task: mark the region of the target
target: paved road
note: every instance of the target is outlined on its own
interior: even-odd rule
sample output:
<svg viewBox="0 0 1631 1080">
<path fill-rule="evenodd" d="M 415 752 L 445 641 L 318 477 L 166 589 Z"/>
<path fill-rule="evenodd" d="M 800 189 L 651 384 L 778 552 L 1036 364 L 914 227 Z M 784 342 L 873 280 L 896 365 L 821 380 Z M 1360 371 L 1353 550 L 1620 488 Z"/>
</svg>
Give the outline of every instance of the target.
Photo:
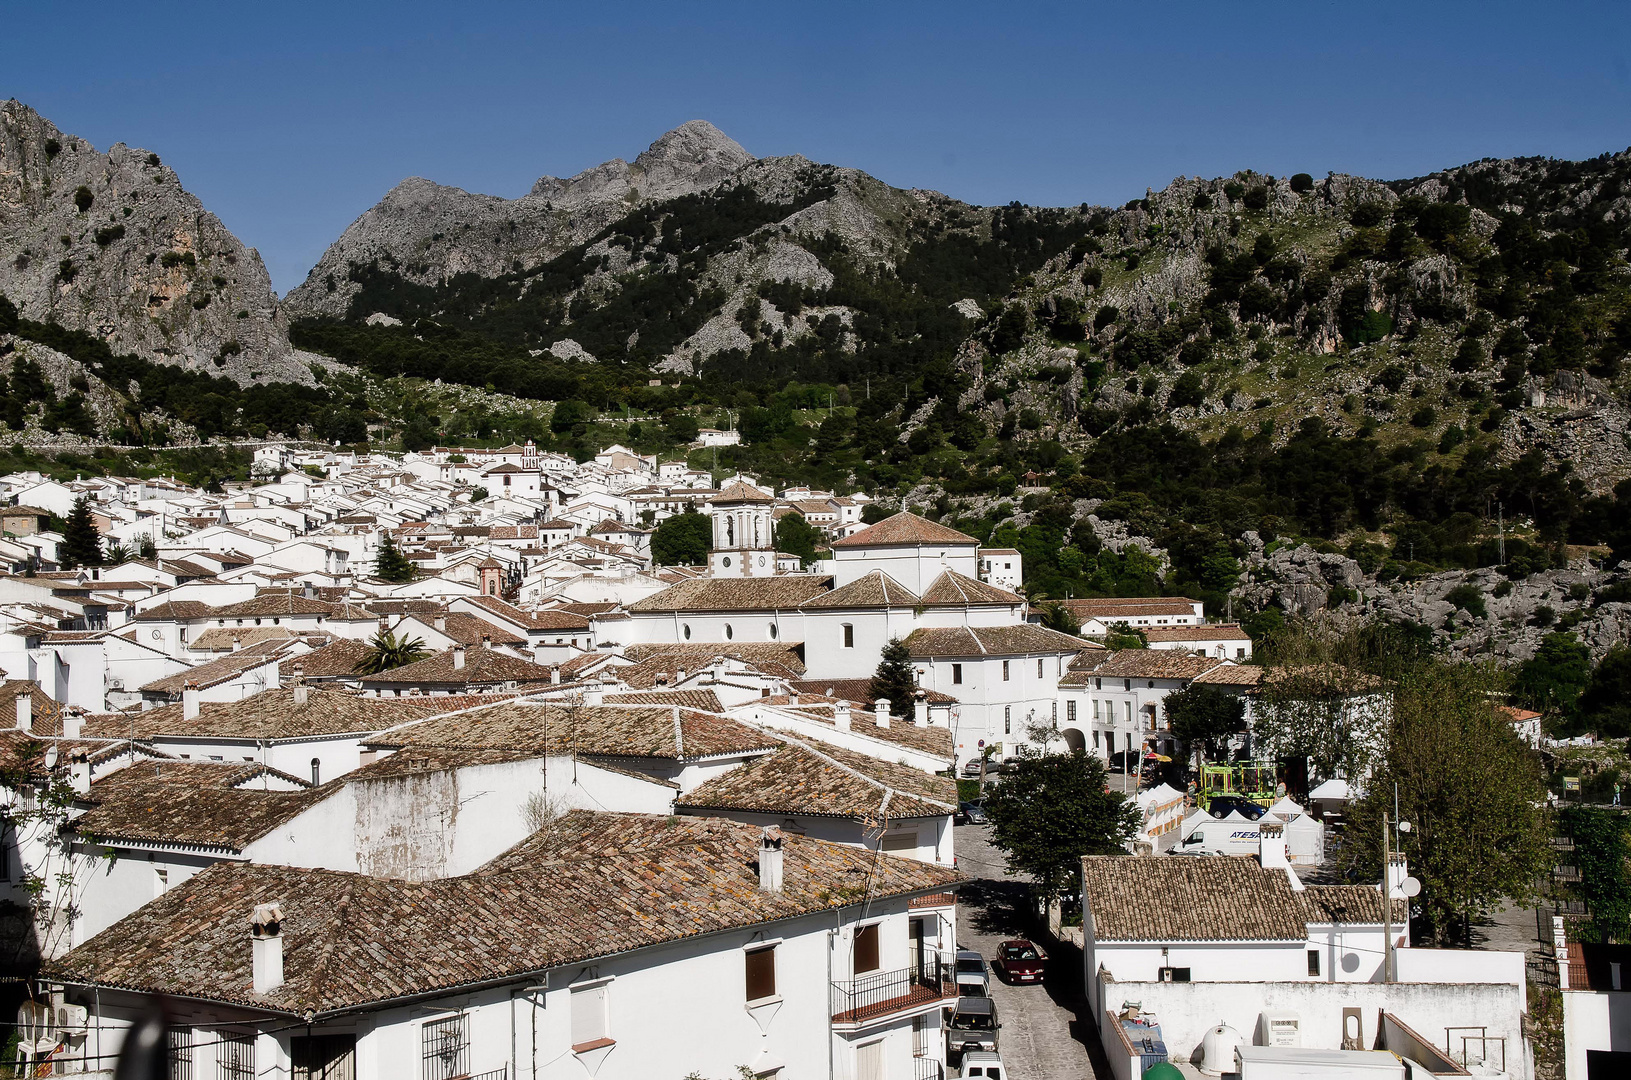
<svg viewBox="0 0 1631 1080">
<path fill-rule="evenodd" d="M 1012 986 L 993 979 L 992 993 L 1002 1022 L 999 1048 L 1013 1080 L 1077 1080 L 1110 1075 L 1101 1060 L 1097 1074 L 1088 1047 L 1098 1059 L 1097 1032 L 1086 1020 L 1087 1013 L 1081 989 L 1082 963 L 1080 952 L 1073 948 L 1049 949 L 1049 980 L 1043 985 Z M 1005 875 L 1003 854 L 987 844 L 988 826 L 958 826 L 954 841 L 960 870 L 977 880 L 960 891 L 958 936 L 961 947 L 979 950 L 989 963 L 999 942 L 1013 937 L 1034 937 L 1034 921 L 1028 910 L 1028 891 L 1023 884 Z"/>
</svg>

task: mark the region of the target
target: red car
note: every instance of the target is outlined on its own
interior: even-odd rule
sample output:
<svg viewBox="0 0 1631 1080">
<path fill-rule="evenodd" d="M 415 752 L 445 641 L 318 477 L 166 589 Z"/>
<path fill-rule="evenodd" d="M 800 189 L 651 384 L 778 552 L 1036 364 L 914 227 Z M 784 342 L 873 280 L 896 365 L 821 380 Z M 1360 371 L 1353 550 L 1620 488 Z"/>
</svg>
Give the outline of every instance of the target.
<svg viewBox="0 0 1631 1080">
<path fill-rule="evenodd" d="M 1046 956 L 1031 942 L 1022 938 L 1001 942 L 992 965 L 1005 981 L 1012 983 L 1040 983 L 1044 980 Z"/>
</svg>

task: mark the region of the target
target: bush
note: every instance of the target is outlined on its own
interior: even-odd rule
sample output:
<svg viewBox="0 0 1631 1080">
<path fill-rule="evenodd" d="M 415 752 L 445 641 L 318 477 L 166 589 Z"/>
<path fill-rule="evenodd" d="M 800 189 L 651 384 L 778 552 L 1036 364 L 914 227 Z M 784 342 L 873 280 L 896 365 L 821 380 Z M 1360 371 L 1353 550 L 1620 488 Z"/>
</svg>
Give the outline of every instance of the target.
<svg viewBox="0 0 1631 1080">
<path fill-rule="evenodd" d="M 1350 216 L 1350 223 L 1358 228 L 1373 228 L 1386 221 L 1390 215 L 1389 209 L 1385 204 L 1377 203 L 1365 203 L 1356 207 Z"/>
<path fill-rule="evenodd" d="M 1194 371 L 1185 371 L 1175 382 L 1167 400 L 1167 409 L 1174 409 L 1188 407 L 1199 407 L 1204 403 L 1205 397 L 1203 383 L 1199 374 Z"/>
<path fill-rule="evenodd" d="M 1119 317 L 1119 309 L 1111 305 L 1100 306 L 1095 314 L 1093 322 L 1094 330 L 1100 330 L 1116 322 Z"/>
<path fill-rule="evenodd" d="M 1244 195 L 1246 190 L 1243 184 L 1235 180 L 1231 180 L 1225 183 L 1223 190 L 1228 199 L 1232 201 L 1239 201 Z"/>
<path fill-rule="evenodd" d="M 1266 187 L 1259 185 L 1251 188 L 1246 191 L 1243 198 L 1243 203 L 1248 210 L 1259 211 L 1266 209 L 1269 201 L 1269 194 Z"/>
<path fill-rule="evenodd" d="M 1137 252 L 1131 252 L 1126 256 L 1125 267 L 1128 271 L 1134 271 L 1138 269 L 1141 263 L 1141 255 Z"/>
<path fill-rule="evenodd" d="M 1303 194 L 1313 189 L 1314 181 L 1311 175 L 1306 173 L 1297 173 L 1290 178 L 1290 188 L 1294 193 Z"/>
<path fill-rule="evenodd" d="M 163 253 L 160 260 L 162 266 L 167 269 L 171 269 L 184 265 L 190 268 L 196 267 L 196 256 L 191 251 L 181 252 L 171 250 Z"/>
<path fill-rule="evenodd" d="M 124 237 L 126 233 L 123 223 L 97 229 L 94 234 L 94 239 L 97 244 L 104 247 Z"/>
<path fill-rule="evenodd" d="M 73 197 L 75 204 L 81 213 L 88 211 L 94 203 L 94 196 L 89 187 L 82 185 L 76 189 Z"/>
<path fill-rule="evenodd" d="M 1462 342 L 1456 354 L 1450 363 L 1451 370 L 1458 373 L 1467 373 L 1475 370 L 1483 365 L 1484 361 L 1483 349 L 1481 344 L 1476 338 L 1470 338 Z"/>
<path fill-rule="evenodd" d="M 1487 609 L 1482 591 L 1477 586 L 1470 584 L 1461 584 L 1450 590 L 1443 599 L 1477 618 L 1487 618 Z"/>
<path fill-rule="evenodd" d="M 1090 267 L 1083 271 L 1081 278 L 1084 288 L 1091 289 L 1099 287 L 1102 283 L 1103 277 L 1102 269 L 1096 267 Z"/>
<path fill-rule="evenodd" d="M 1431 406 L 1422 406 L 1413 413 L 1410 419 L 1411 425 L 1420 428 L 1430 428 L 1435 424 L 1437 419 L 1436 410 Z"/>
</svg>

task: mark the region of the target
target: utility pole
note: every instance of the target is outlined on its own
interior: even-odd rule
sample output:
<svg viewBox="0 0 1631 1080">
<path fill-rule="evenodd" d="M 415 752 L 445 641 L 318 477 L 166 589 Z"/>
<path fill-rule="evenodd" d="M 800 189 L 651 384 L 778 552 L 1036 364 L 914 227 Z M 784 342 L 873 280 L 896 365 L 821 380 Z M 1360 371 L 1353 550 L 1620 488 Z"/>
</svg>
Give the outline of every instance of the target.
<svg viewBox="0 0 1631 1080">
<path fill-rule="evenodd" d="M 1394 981 L 1393 972 L 1393 960 L 1391 908 L 1391 865 L 1392 859 L 1389 842 L 1389 818 L 1385 811 L 1382 816 L 1382 835 L 1383 875 L 1382 890 L 1384 921 L 1384 982 L 1390 984 Z"/>
<path fill-rule="evenodd" d="M 1504 503 L 1498 500 L 1498 560 L 1500 565 L 1504 566 L 1505 562 L 1504 545 Z"/>
</svg>

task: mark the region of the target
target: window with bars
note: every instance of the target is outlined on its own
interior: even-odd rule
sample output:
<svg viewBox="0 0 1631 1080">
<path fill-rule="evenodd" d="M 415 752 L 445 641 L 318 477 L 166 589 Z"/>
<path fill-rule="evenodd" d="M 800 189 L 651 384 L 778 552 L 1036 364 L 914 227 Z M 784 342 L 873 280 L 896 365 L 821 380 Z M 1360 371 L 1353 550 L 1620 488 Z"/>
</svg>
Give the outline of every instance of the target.
<svg viewBox="0 0 1631 1080">
<path fill-rule="evenodd" d="M 217 1080 L 256 1080 L 255 1053 L 255 1039 L 253 1035 L 229 1032 L 222 1032 L 216 1048 L 217 1062 Z"/>
<path fill-rule="evenodd" d="M 352 1034 L 324 1034 L 292 1037 L 290 1042 L 291 1080 L 355 1080 L 355 1062 L 356 1036 Z"/>
<path fill-rule="evenodd" d="M 1077 719 L 1077 702 L 1074 700 L 1067 700 L 1066 705 L 1066 710 L 1067 722 L 1074 723 Z"/>
<path fill-rule="evenodd" d="M 166 1056 L 168 1080 L 193 1080 L 193 1041 L 191 1029 L 170 1028 L 166 1032 Z"/>
<path fill-rule="evenodd" d="M 469 1074 L 469 1042 L 467 1016 L 459 1015 L 425 1022 L 422 1026 L 422 1080 L 452 1080 Z"/>
</svg>

